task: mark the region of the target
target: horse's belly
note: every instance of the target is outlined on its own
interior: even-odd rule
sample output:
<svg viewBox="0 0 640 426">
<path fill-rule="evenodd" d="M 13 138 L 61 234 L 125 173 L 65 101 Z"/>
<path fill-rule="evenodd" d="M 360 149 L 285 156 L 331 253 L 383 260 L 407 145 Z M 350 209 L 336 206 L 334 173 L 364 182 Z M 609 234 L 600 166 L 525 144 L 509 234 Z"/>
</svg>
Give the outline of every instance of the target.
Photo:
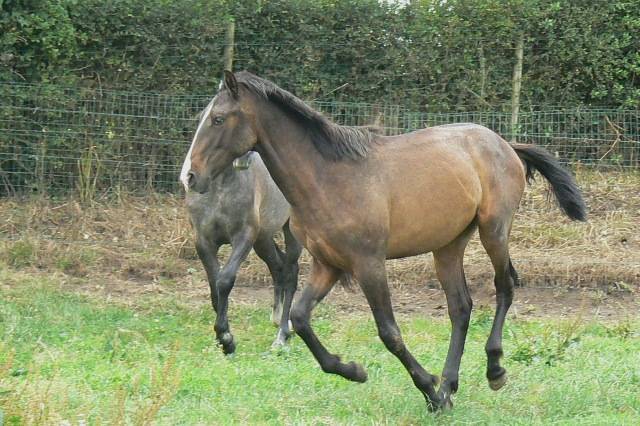
<svg viewBox="0 0 640 426">
<path fill-rule="evenodd" d="M 450 219 L 449 223 L 436 225 L 426 223 L 421 227 L 408 227 L 391 231 L 387 247 L 387 251 L 386 258 L 391 259 L 400 258 L 413 256 L 434 251 L 447 245 L 453 241 L 466 230 L 474 218 L 475 214 L 470 212 L 468 214 L 460 215 L 454 218 Z"/>
<path fill-rule="evenodd" d="M 448 174 L 441 171 L 439 175 L 433 174 L 423 179 L 416 179 L 420 183 L 416 185 L 397 185 L 390 208 L 389 235 L 387 246 L 387 258 L 396 258 L 416 255 L 436 250 L 455 240 L 470 224 L 475 218 L 482 194 L 481 187 L 477 176 L 471 169 L 460 174 Z"/>
<path fill-rule="evenodd" d="M 270 195 L 268 200 L 264 200 L 262 204 L 259 206 L 257 214 L 259 218 L 261 230 L 266 233 L 272 235 L 280 230 L 288 220 L 290 215 L 290 207 L 283 195 L 278 192 Z"/>
</svg>

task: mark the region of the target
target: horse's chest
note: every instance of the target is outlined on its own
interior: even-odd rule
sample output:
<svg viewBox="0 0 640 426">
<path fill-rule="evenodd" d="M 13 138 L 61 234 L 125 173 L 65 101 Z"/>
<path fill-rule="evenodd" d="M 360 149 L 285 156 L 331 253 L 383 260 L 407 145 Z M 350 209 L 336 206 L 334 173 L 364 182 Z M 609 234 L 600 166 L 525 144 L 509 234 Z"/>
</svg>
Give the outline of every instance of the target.
<svg viewBox="0 0 640 426">
<path fill-rule="evenodd" d="M 201 204 L 190 209 L 192 221 L 198 234 L 205 236 L 220 245 L 224 244 L 228 244 L 233 240 L 234 236 L 247 227 L 253 216 L 246 208 L 239 209 L 224 203 L 213 203 L 209 204 Z"/>
</svg>

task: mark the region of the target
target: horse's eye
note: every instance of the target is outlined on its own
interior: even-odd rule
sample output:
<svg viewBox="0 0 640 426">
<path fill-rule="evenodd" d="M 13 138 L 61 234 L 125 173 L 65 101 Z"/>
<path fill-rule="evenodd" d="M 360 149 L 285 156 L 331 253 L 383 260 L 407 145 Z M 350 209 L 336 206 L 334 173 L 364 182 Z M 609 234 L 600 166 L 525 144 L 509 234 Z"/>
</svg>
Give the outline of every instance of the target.
<svg viewBox="0 0 640 426">
<path fill-rule="evenodd" d="M 225 119 L 221 116 L 214 116 L 212 119 L 212 124 L 218 126 L 223 124 Z"/>
</svg>

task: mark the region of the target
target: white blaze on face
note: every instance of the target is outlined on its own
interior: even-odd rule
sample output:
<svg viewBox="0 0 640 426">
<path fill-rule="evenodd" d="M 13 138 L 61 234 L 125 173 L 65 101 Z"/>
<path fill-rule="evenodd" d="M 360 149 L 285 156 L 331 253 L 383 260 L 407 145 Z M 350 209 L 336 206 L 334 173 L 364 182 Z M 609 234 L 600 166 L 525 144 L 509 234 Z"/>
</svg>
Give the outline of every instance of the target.
<svg viewBox="0 0 640 426">
<path fill-rule="evenodd" d="M 217 95 L 215 95 L 200 117 L 200 122 L 197 129 L 190 146 L 187 155 L 182 164 L 182 169 L 180 172 L 180 181 L 184 186 L 184 190 L 188 192 L 189 190 L 189 179 L 187 175 L 191 169 L 191 151 L 193 151 L 193 145 L 195 145 L 199 133 L 203 123 L 207 122 L 207 118 L 211 113 L 211 109 L 216 101 Z M 220 84 L 218 84 L 218 93 L 224 86 L 224 80 L 220 80 Z"/>
<path fill-rule="evenodd" d="M 191 156 L 194 145 L 200 131 L 203 125 L 206 121 L 210 113 L 216 98 L 214 98 L 205 109 L 201 117 L 191 145 L 187 154 L 181 170 L 180 177 L 179 179 L 187 192 L 189 191 L 188 180 L 188 174 L 191 169 Z"/>
<path fill-rule="evenodd" d="M 217 94 L 208 105 L 200 118 L 199 124 L 193 138 L 192 143 L 187 154 L 181 170 L 180 178 L 179 179 L 187 192 L 189 191 L 188 180 L 188 174 L 191 169 L 191 157 L 193 148 L 196 140 L 201 129 L 207 118 L 210 114 L 217 97 Z M 224 80 L 221 80 L 218 87 L 218 91 L 222 90 L 224 86 Z"/>
</svg>

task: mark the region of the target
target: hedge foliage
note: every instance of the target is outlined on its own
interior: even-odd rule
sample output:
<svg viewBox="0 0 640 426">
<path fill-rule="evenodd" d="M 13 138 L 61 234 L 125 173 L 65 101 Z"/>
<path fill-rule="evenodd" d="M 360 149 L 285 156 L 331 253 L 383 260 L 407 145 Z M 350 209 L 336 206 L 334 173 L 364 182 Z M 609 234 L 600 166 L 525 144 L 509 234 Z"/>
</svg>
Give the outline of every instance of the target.
<svg viewBox="0 0 640 426">
<path fill-rule="evenodd" d="M 70 86 L 84 86 L 183 94 L 212 94 L 221 71 L 225 28 L 229 18 L 236 21 L 236 69 L 247 69 L 272 79 L 306 99 L 330 99 L 402 104 L 411 109 L 428 111 L 497 110 L 510 101 L 515 41 L 522 35 L 525 39 L 522 108 L 537 105 L 604 105 L 616 107 L 638 107 L 640 103 L 640 0 L 418 0 L 402 2 L 375 0 L 109 0 L 0 0 L 0 79 L 7 81 L 52 82 Z"/>
</svg>

